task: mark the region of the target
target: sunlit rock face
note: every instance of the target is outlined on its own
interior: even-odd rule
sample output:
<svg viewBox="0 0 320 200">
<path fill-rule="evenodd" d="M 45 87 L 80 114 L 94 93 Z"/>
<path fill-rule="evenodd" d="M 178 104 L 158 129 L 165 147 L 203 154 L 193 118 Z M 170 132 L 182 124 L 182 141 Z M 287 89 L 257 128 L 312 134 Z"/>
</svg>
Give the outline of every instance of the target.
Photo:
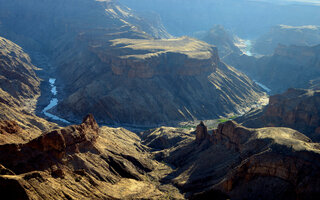
<svg viewBox="0 0 320 200">
<path fill-rule="evenodd" d="M 45 132 L 41 135 L 27 142 L 12 141 L 6 141 L 0 144 L 0 190 L 3 195 L 12 199 L 39 199 L 43 198 L 47 199 L 53 196 L 56 199 L 85 199 L 95 197 L 99 199 L 161 199 L 165 197 L 169 191 L 173 197 L 180 199 L 184 197 L 172 186 L 167 186 L 162 192 L 156 185 L 160 185 L 157 176 L 151 175 L 151 171 L 157 173 L 157 168 L 160 167 L 166 171 L 170 168 L 151 159 L 151 154 L 145 150 L 148 148 L 141 144 L 140 138 L 136 134 L 124 129 L 117 129 L 106 127 L 100 128 L 91 114 L 84 118 L 82 123 L 78 125 L 74 125 Z M 1 124 L 0 129 L 2 135 L 4 130 L 10 132 L 8 128 L 10 124 Z M 17 128 L 13 134 L 21 134 L 22 129 Z M 7 125 L 7 129 L 3 128 Z"/>
<path fill-rule="evenodd" d="M 320 141 L 320 127 L 319 109 L 320 95 L 320 90 L 295 89 L 290 89 L 284 93 L 276 95 L 270 97 L 269 105 L 263 110 L 254 114 L 250 115 L 250 113 L 240 118 L 238 122 L 242 122 L 245 126 L 252 127 L 263 127 L 267 126 L 284 127 L 289 127 L 298 130 L 306 135 L 315 141 Z"/>
<path fill-rule="evenodd" d="M 82 113 L 93 112 L 98 121 L 106 123 L 121 123 L 147 125 L 166 123 L 174 123 L 179 121 L 206 118 L 214 118 L 219 115 L 230 112 L 236 112 L 242 106 L 248 106 L 260 97 L 259 88 L 244 75 L 221 62 L 215 48 L 203 42 L 190 38 L 184 37 L 175 39 L 161 40 L 133 39 L 120 38 L 108 41 L 112 44 L 92 46 L 89 50 L 94 57 L 83 56 L 74 58 L 77 62 L 66 63 L 60 68 L 59 73 L 66 81 L 66 85 L 69 96 L 58 106 L 57 111 L 69 118 L 75 118 Z M 72 72 L 74 76 L 67 76 Z M 91 63 L 89 67 L 87 63 Z"/>
<path fill-rule="evenodd" d="M 47 130 L 55 125 L 50 123 L 45 120 L 35 116 L 35 111 L 37 100 L 40 95 L 40 80 L 36 73 L 37 68 L 33 65 L 29 56 L 21 47 L 6 38 L 0 37 L 0 111 L 0 126 L 10 125 L 11 128 L 7 129 L 5 128 L 0 137 L 0 143 L 4 141 L 25 141 L 38 135 L 41 130 Z M 11 134 L 16 132 L 16 128 L 19 124 L 24 129 L 23 134 Z"/>
<path fill-rule="evenodd" d="M 191 199 L 241 199 L 245 198 L 250 199 L 276 199 L 280 197 L 284 199 L 313 199 L 314 196 L 319 193 L 319 171 L 320 151 L 318 143 L 312 143 L 309 138 L 297 131 L 289 128 L 270 127 L 266 128 L 252 129 L 244 127 L 232 121 L 228 121 L 219 125 L 213 132 L 206 133 L 206 126 L 202 123 L 197 126 L 195 140 L 184 143 L 181 142 L 179 147 L 172 147 L 156 153 L 157 157 L 176 167 L 176 171 L 166 177 L 182 191 L 186 193 L 186 198 Z M 206 138 L 201 137 L 201 142 L 199 136 L 206 135 Z"/>
</svg>

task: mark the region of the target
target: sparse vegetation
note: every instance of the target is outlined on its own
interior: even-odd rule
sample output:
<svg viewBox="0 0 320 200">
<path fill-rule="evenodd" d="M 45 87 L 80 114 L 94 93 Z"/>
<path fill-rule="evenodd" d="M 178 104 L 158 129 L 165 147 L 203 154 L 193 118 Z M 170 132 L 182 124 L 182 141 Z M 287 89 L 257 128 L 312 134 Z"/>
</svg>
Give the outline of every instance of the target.
<svg viewBox="0 0 320 200">
<path fill-rule="evenodd" d="M 228 118 L 222 118 L 218 119 L 218 122 L 221 123 L 227 122 L 227 121 L 235 119 L 235 118 L 238 116 L 234 115 Z"/>
</svg>

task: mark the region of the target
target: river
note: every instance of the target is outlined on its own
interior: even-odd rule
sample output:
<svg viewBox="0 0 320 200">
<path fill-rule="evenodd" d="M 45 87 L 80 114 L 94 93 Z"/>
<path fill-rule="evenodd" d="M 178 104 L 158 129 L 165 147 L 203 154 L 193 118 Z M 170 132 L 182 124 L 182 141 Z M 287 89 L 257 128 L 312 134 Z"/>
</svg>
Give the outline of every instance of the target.
<svg viewBox="0 0 320 200">
<path fill-rule="evenodd" d="M 264 85 L 260 83 L 255 80 L 253 80 L 254 82 L 267 92 L 270 93 L 271 91 L 271 89 Z"/>
<path fill-rule="evenodd" d="M 44 115 L 54 120 L 63 122 L 69 124 L 71 123 L 66 120 L 61 118 L 48 112 L 51 108 L 55 107 L 58 103 L 57 94 L 58 94 L 57 89 L 55 85 L 56 78 L 49 78 L 49 82 L 51 89 L 52 96 L 53 96 L 49 103 L 43 110 Z"/>
</svg>

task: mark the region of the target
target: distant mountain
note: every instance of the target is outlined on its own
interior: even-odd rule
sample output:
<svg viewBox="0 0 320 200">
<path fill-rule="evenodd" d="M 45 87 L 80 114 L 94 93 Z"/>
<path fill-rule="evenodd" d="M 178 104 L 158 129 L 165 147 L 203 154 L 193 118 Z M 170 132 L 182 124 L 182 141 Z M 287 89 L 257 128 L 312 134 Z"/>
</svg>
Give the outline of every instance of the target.
<svg viewBox="0 0 320 200">
<path fill-rule="evenodd" d="M 271 93 L 274 94 L 285 92 L 289 88 L 309 88 L 311 81 L 320 77 L 320 47 L 319 45 L 311 47 L 305 46 L 294 46 L 296 45 L 287 46 L 279 45 L 272 56 L 264 56 L 260 58 L 256 58 L 252 56 L 243 55 L 239 56 L 233 55 L 224 59 L 224 61 L 249 75 L 253 79 L 265 85 L 271 89 Z"/>
<path fill-rule="evenodd" d="M 263 35 L 256 40 L 255 41 L 253 47 L 253 51 L 258 54 L 267 55 L 272 54 L 276 48 L 279 44 L 286 45 L 310 46 L 312 46 L 320 44 L 320 27 L 312 25 L 302 26 L 296 26 L 280 25 L 272 28 L 268 33 Z"/>
<path fill-rule="evenodd" d="M 221 57 L 222 58 L 231 54 L 242 54 L 241 50 L 235 45 L 236 41 L 236 38 L 225 30 L 223 26 L 219 25 L 216 25 L 207 32 L 205 34 L 201 39 L 206 42 L 210 44 L 215 45 L 218 49 L 220 58 Z"/>
<path fill-rule="evenodd" d="M 293 1 L 289 2 L 283 1 L 266 1 L 244 0 L 225 0 L 221 1 L 217 0 L 120 0 L 125 4 L 134 9 L 140 11 L 152 11 L 159 13 L 165 26 L 171 34 L 176 36 L 191 35 L 195 32 L 200 31 L 205 31 L 211 28 L 216 24 L 220 24 L 237 35 L 242 38 L 251 39 L 256 37 L 266 32 L 272 27 L 279 24 L 286 24 L 296 26 L 304 24 L 309 24 L 320 25 L 319 6 L 304 3 L 300 4 Z"/>
</svg>

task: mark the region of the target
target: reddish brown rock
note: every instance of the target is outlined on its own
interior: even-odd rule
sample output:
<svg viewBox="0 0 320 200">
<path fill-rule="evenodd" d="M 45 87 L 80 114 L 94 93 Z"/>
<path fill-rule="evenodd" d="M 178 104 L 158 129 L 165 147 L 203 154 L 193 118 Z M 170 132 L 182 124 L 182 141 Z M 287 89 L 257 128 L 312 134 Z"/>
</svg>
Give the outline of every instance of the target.
<svg viewBox="0 0 320 200">
<path fill-rule="evenodd" d="M 274 127 L 255 129 L 250 129 L 237 124 L 236 122 L 230 121 L 219 125 L 217 130 L 214 130 L 212 137 L 204 140 L 214 141 L 200 147 L 195 143 L 184 144 L 179 148 L 176 147 L 168 150 L 163 155 L 164 160 L 177 167 L 176 172 L 172 174 L 173 177 L 172 182 L 178 186 L 182 191 L 188 192 L 186 197 L 192 199 L 208 199 L 212 198 L 223 199 L 276 199 L 280 197 L 282 199 L 313 199 L 319 193 L 320 163 L 320 147 L 318 143 L 312 143 L 310 139 L 302 134 L 292 129 L 286 128 L 274 128 Z M 203 134 L 205 129 L 202 125 L 198 128 Z"/>
<path fill-rule="evenodd" d="M 22 128 L 14 121 L 12 121 L 2 120 L 4 121 L 0 121 L 0 134 L 13 134 L 21 132 L 23 132 Z"/>
<path fill-rule="evenodd" d="M 199 125 L 197 125 L 195 133 L 196 133 L 196 142 L 199 143 L 200 143 L 205 140 L 209 138 L 211 136 L 208 133 L 207 128 L 204 124 L 202 120 Z"/>
<path fill-rule="evenodd" d="M 40 136 L 26 143 L 14 144 L 4 144 L 0 145 L 0 168 L 0 191 L 6 194 L 15 190 L 20 192 L 10 199 L 31 199 L 48 198 L 54 195 L 56 199 L 84 199 L 94 197 L 101 199 L 161 199 L 166 195 L 159 190 L 157 185 L 159 176 L 165 176 L 158 174 L 158 167 L 168 170 L 151 159 L 151 155 L 145 150 L 148 148 L 142 145 L 139 137 L 135 134 L 124 129 L 104 127 L 100 129 L 93 116 L 89 115 L 84 118 L 82 125 L 74 125 L 44 133 Z M 181 199 L 181 194 L 172 186 L 167 186 L 165 191 L 173 190 L 174 195 Z M 152 179 L 152 184 L 148 180 Z"/>
<path fill-rule="evenodd" d="M 243 117 L 240 120 L 245 126 L 252 127 L 277 126 L 275 127 L 289 127 L 297 130 L 305 134 L 309 137 L 315 141 L 320 141 L 319 129 L 320 125 L 320 90 L 291 89 L 290 89 L 288 91 L 282 94 L 275 95 L 270 97 L 269 105 L 262 111 L 257 115 L 250 116 L 248 115 Z"/>
</svg>

